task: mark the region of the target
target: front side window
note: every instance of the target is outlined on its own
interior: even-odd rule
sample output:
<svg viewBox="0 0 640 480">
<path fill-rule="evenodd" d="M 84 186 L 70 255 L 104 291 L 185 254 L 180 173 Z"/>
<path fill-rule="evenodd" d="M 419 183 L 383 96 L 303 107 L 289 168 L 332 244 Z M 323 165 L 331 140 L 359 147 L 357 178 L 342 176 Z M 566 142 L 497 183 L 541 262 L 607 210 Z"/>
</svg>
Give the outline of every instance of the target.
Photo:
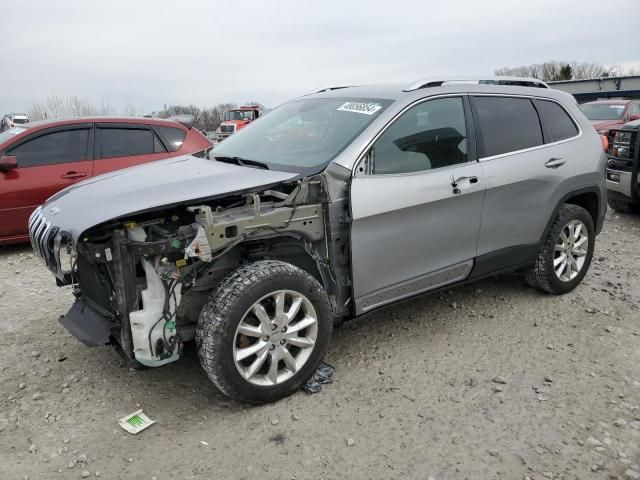
<svg viewBox="0 0 640 480">
<path fill-rule="evenodd" d="M 423 171 L 467 162 L 467 136 L 463 102 L 461 97 L 454 97 L 431 100 L 421 103 L 409 109 L 393 122 L 373 145 L 373 174 L 393 174 Z"/>
<path fill-rule="evenodd" d="M 309 174 L 319 171 L 342 151 L 391 104 L 391 100 L 368 98 L 301 98 L 287 103 L 252 122 L 247 126 L 217 145 L 211 153 L 210 158 L 237 158 L 261 162 L 273 170 Z"/>
<path fill-rule="evenodd" d="M 479 96 L 474 98 L 474 104 L 481 133 L 482 145 L 482 157 L 488 157 L 538 146 L 543 144 L 543 136 L 538 115 L 531 100 L 526 98 Z"/>
<path fill-rule="evenodd" d="M 579 131 L 576 125 L 564 109 L 558 104 L 552 101 L 540 100 L 536 100 L 536 107 L 545 126 L 551 137 L 550 141 L 558 141 L 570 138 L 576 136 Z"/>
<path fill-rule="evenodd" d="M 100 135 L 101 140 L 100 147 L 100 158 L 109 158 L 135 156 L 140 155 L 153 154 L 157 148 L 155 138 L 151 130 L 145 129 L 105 128 L 100 128 Z"/>
<path fill-rule="evenodd" d="M 66 163 L 87 160 L 87 156 L 89 133 L 89 129 L 74 129 L 49 133 L 39 136 L 20 145 L 12 149 L 8 153 L 16 156 L 18 167 L 30 167 L 46 165 Z"/>
</svg>

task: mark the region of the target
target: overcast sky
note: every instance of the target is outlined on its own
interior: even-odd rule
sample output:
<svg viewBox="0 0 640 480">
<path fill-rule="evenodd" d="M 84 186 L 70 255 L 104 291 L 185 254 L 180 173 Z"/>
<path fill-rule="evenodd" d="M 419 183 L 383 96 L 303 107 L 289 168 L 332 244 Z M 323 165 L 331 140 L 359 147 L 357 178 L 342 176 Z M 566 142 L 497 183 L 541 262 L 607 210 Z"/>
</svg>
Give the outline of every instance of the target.
<svg viewBox="0 0 640 480">
<path fill-rule="evenodd" d="M 194 104 L 204 107 L 227 101 L 238 103 L 256 99 L 271 107 L 317 87 L 331 84 L 411 81 L 421 77 L 448 74 L 492 74 L 495 68 L 554 60 L 583 61 L 640 67 L 640 27 L 624 20 L 640 16 L 640 0 L 617 0 L 608 4 L 600 0 L 456 0 L 287 0 L 283 1 L 257 0 L 104 0 L 100 1 L 44 0 L 23 0 L 4 3 L 0 20 L 0 112 L 28 111 L 33 101 L 46 99 L 47 95 L 79 95 L 97 103 L 104 99 L 117 111 L 130 104 L 143 113 L 161 109 L 163 104 Z M 621 17 L 607 19 L 606 13 L 614 4 Z"/>
</svg>

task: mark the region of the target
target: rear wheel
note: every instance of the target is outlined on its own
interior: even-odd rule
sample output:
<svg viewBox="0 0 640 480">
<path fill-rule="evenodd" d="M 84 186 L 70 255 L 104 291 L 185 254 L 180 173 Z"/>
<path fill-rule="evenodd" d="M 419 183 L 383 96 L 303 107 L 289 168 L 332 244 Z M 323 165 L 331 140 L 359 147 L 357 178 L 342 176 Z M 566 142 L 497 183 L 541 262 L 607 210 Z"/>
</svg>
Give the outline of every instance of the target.
<svg viewBox="0 0 640 480">
<path fill-rule="evenodd" d="M 328 349 L 332 328 L 332 312 L 328 298 L 322 286 L 308 273 L 292 265 L 277 261 L 259 261 L 240 268 L 225 278 L 211 295 L 200 313 L 197 336 L 200 363 L 209 377 L 223 393 L 239 401 L 252 404 L 271 402 L 290 394 L 298 388 L 312 375 Z"/>
<path fill-rule="evenodd" d="M 532 287 L 549 293 L 558 294 L 566 293 L 572 290 L 581 282 L 589 267 L 592 258 L 595 241 L 595 231 L 592 218 L 585 209 L 576 205 L 566 204 L 561 207 L 555 220 L 546 238 L 540 248 L 535 262 L 526 274 L 526 280 Z"/>
</svg>

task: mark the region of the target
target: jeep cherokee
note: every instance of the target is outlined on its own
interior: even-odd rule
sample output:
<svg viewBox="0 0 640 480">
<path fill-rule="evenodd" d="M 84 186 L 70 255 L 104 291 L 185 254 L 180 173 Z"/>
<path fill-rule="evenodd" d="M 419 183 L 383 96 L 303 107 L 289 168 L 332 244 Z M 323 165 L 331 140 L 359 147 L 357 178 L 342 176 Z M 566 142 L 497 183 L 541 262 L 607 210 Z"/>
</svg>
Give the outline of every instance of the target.
<svg viewBox="0 0 640 480">
<path fill-rule="evenodd" d="M 87 345 L 118 344 L 127 356 L 139 364 L 156 367 L 179 359 L 184 342 L 195 339 L 201 365 L 220 391 L 235 399 L 252 404 L 272 401 L 291 393 L 311 376 L 328 349 L 334 321 L 353 317 L 411 296 L 506 271 L 523 270 L 530 286 L 557 295 L 573 290 L 587 273 L 606 211 L 605 156 L 601 140 L 571 96 L 534 79 L 496 77 L 484 79 L 423 79 L 411 85 L 329 87 L 286 103 L 216 146 L 208 158 L 183 156 L 114 172 L 72 186 L 53 196 L 29 218 L 32 246 L 56 277 L 58 285 L 71 285 L 77 301 L 60 322 Z"/>
</svg>

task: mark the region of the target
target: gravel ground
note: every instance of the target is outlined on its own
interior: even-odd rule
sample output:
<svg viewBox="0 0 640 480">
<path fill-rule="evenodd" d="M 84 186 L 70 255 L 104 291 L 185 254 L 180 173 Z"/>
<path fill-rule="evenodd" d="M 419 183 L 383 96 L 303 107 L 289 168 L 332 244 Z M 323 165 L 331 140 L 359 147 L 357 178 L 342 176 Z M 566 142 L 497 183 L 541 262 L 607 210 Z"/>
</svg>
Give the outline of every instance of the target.
<svg viewBox="0 0 640 480">
<path fill-rule="evenodd" d="M 225 399 L 207 379 L 192 355 L 166 367 L 130 372 L 112 347 L 87 348 L 68 335 L 56 320 L 72 302 L 70 290 L 57 288 L 49 274 L 26 246 L 0 248 L 0 298 L 2 335 L 0 339 L 0 479 L 140 478 L 145 479 L 229 478 L 250 479 L 398 479 L 639 479 L 640 466 L 640 217 L 610 214 L 598 242 L 593 264 L 583 284 L 572 293 L 558 297 L 541 294 L 527 287 L 519 275 L 506 275 L 403 302 L 337 328 L 327 361 L 336 367 L 334 383 L 313 396 L 301 392 L 270 406 L 247 408 Z M 134 437 L 117 425 L 117 419 L 140 408 L 158 423 Z"/>
</svg>

